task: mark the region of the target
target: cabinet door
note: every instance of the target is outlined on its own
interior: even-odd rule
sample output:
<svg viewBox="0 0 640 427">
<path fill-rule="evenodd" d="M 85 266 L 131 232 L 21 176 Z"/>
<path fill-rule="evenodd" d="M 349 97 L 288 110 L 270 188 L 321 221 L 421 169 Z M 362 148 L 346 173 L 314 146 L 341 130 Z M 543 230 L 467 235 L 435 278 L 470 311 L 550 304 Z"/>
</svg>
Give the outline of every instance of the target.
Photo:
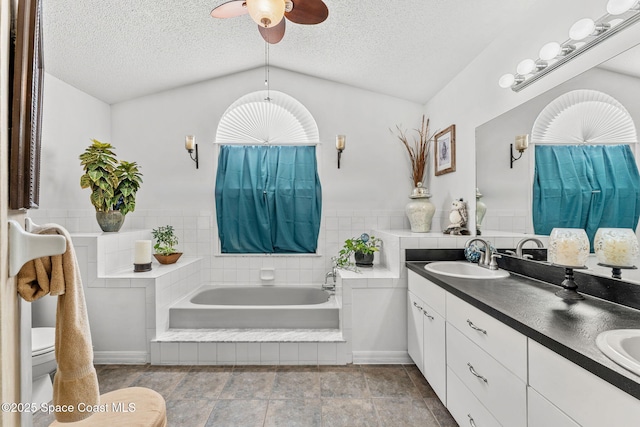
<svg viewBox="0 0 640 427">
<path fill-rule="evenodd" d="M 407 339 L 408 345 L 408 353 L 420 371 L 424 374 L 423 367 L 423 314 L 422 312 L 423 302 L 409 291 L 408 293 L 408 305 L 407 312 L 408 318 L 407 331 L 408 335 Z"/>
<path fill-rule="evenodd" d="M 533 388 L 528 387 L 527 391 L 528 395 L 528 427 L 547 427 L 551 426 L 556 427 L 579 427 L 579 425 L 538 393 Z"/>
<path fill-rule="evenodd" d="M 640 425 L 640 400 L 639 400 L 533 340 L 529 338 L 529 385 L 579 424 L 585 427 L 613 426 L 618 427 L 636 427 Z"/>
<path fill-rule="evenodd" d="M 445 332 L 446 326 L 445 319 L 440 315 L 428 304 L 424 304 L 423 309 L 423 337 L 424 347 L 423 372 L 425 377 L 442 402 L 446 405 L 446 349 Z"/>
</svg>

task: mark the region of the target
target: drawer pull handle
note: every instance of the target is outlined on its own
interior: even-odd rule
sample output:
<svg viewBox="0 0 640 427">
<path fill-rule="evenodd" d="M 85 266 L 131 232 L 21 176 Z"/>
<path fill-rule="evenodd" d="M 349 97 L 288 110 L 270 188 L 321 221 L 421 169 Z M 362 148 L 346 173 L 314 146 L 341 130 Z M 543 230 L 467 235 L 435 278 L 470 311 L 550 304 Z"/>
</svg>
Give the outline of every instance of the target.
<svg viewBox="0 0 640 427">
<path fill-rule="evenodd" d="M 480 379 L 486 383 L 488 383 L 488 379 L 483 376 L 477 373 L 473 367 L 470 363 L 467 363 L 469 370 L 474 376 Z"/>
<path fill-rule="evenodd" d="M 469 326 L 473 329 L 486 335 L 487 333 L 488 332 L 484 329 L 478 327 L 473 324 L 473 322 L 468 319 L 466 320 Z"/>
<path fill-rule="evenodd" d="M 413 304 L 414 306 L 420 310 L 423 310 L 423 308 L 417 304 L 418 303 L 414 301 Z"/>
<path fill-rule="evenodd" d="M 476 427 L 476 425 L 474 420 L 470 414 L 468 414 L 469 422 L 470 426 L 472 427 Z"/>
<path fill-rule="evenodd" d="M 434 317 L 427 312 L 427 311 L 423 309 L 423 314 L 428 318 L 431 320 L 434 320 Z"/>
</svg>

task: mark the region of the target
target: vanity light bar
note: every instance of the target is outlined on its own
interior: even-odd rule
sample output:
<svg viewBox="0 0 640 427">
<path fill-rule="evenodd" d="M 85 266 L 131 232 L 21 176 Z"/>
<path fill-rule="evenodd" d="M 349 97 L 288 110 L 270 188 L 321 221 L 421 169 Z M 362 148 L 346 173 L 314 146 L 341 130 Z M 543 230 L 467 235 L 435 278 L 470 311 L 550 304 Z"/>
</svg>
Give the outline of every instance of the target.
<svg viewBox="0 0 640 427">
<path fill-rule="evenodd" d="M 640 14 L 637 6 L 639 2 L 635 2 L 635 6 L 620 14 L 616 15 L 607 13 L 596 21 L 592 21 L 594 32 L 579 40 L 570 38 L 559 44 L 559 53 L 555 58 L 547 59 L 539 58 L 535 61 L 530 59 L 521 61 L 515 74 L 506 74 L 500 77 L 498 84 L 503 88 L 510 88 L 514 91 L 518 92 L 568 62 L 584 53 L 614 35 L 640 21 Z M 541 50 L 541 56 L 548 58 L 548 53 L 542 51 L 551 47 L 552 42 L 545 45 Z M 585 20 L 583 19 L 575 23 L 573 27 Z M 535 66 L 531 67 L 532 62 Z"/>
</svg>

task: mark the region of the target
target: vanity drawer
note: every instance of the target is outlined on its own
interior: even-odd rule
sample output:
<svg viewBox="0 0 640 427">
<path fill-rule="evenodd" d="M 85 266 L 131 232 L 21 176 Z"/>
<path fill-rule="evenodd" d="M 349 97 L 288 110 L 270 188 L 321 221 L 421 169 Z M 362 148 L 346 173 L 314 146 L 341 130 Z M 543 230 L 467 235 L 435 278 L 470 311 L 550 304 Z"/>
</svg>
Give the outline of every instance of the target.
<svg viewBox="0 0 640 427">
<path fill-rule="evenodd" d="M 551 426 L 556 427 L 580 427 L 579 425 L 538 393 L 532 388 L 528 386 L 528 427 L 547 427 Z"/>
<path fill-rule="evenodd" d="M 460 426 L 491 427 L 502 427 L 491 414 L 478 400 L 451 369 L 447 369 L 447 408 L 453 417 Z"/>
<path fill-rule="evenodd" d="M 468 338 L 500 362 L 523 381 L 527 382 L 527 337 L 455 296 L 448 293 L 446 297 L 447 320 Z"/>
<path fill-rule="evenodd" d="M 427 303 L 439 314 L 444 317 L 446 305 L 445 300 L 446 291 L 437 285 L 425 278 L 410 270 L 408 272 L 408 290 Z"/>
<path fill-rule="evenodd" d="M 583 427 L 615 426 L 620 427 L 637 427 L 640 423 L 640 401 L 586 370 L 538 343 L 529 339 L 529 385 Z"/>
<path fill-rule="evenodd" d="M 462 381 L 467 387 L 503 426 L 515 427 L 527 425 L 527 414 L 526 383 L 516 376 L 450 324 L 447 322 L 447 365 Z"/>
</svg>

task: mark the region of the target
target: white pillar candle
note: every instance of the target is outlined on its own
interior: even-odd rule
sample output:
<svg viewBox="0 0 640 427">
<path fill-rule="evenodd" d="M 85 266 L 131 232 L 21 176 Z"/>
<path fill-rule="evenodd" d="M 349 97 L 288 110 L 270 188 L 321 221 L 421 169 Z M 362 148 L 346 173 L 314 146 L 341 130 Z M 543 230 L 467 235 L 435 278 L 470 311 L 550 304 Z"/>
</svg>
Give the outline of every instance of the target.
<svg viewBox="0 0 640 427">
<path fill-rule="evenodd" d="M 151 263 L 152 256 L 151 252 L 151 248 L 152 240 L 136 240 L 135 243 L 134 264 L 146 264 Z"/>
</svg>

